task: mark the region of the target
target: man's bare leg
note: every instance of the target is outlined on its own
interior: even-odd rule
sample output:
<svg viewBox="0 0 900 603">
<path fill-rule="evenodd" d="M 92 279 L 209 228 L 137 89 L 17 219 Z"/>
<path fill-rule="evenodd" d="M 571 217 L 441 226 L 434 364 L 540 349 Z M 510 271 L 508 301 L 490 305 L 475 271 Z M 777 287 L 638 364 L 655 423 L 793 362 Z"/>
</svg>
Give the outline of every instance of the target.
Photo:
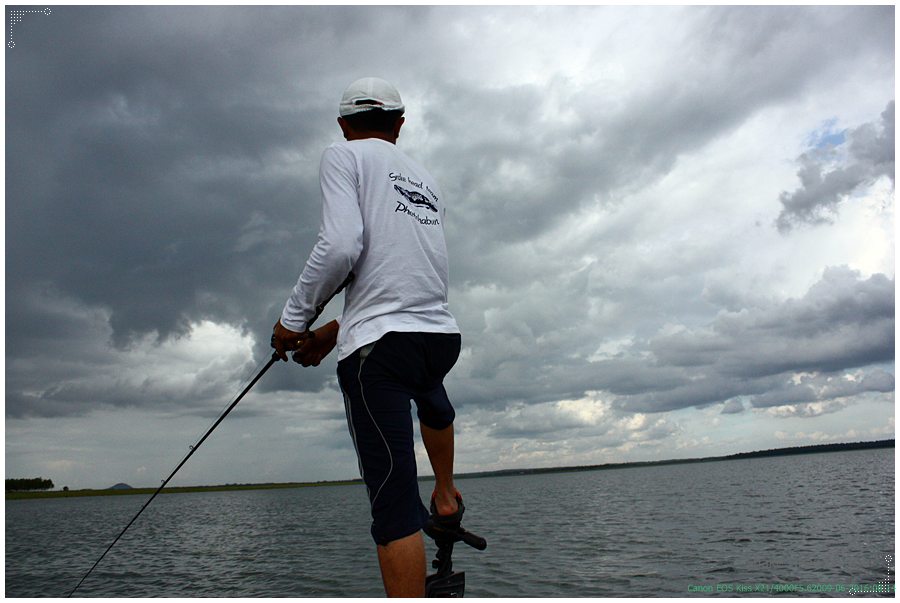
<svg viewBox="0 0 900 603">
<path fill-rule="evenodd" d="M 390 597 L 425 597 L 426 559 L 422 531 L 406 537 L 377 547 L 379 562 L 386 593 Z M 420 430 L 435 476 L 435 502 L 439 515 L 449 515 L 457 512 L 456 490 L 453 480 L 454 452 L 454 433 L 452 424 L 445 429 L 437 430 L 420 423 Z"/>
<path fill-rule="evenodd" d="M 424 544 L 421 530 L 407 537 L 393 541 L 385 545 L 378 545 L 377 550 L 385 591 L 388 597 L 425 597 L 425 587 L 426 561 Z"/>
<path fill-rule="evenodd" d="M 454 433 L 452 424 L 445 429 L 437 430 L 420 423 L 420 431 L 435 477 L 435 504 L 438 515 L 451 515 L 457 511 L 456 490 L 453 480 L 454 450 Z"/>
</svg>

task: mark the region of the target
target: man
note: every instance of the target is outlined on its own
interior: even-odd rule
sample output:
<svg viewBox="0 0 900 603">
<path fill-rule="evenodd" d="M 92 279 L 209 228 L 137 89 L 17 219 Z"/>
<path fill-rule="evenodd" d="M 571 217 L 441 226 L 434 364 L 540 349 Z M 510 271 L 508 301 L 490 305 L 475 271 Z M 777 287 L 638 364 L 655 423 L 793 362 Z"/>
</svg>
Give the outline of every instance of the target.
<svg viewBox="0 0 900 603">
<path fill-rule="evenodd" d="M 444 235 L 445 199 L 434 179 L 424 168 L 396 147 L 405 108 L 397 90 L 385 80 L 368 77 L 352 82 L 341 98 L 338 122 L 346 141 L 333 144 L 324 151 L 319 170 L 324 209 L 317 241 L 274 330 L 273 345 L 282 361 L 290 349 L 303 366 L 316 365 L 336 346 L 338 350 L 338 373 L 350 430 L 371 505 L 372 529 L 387 596 L 425 596 L 425 550 L 421 531 L 429 517 L 418 492 L 410 400 L 415 401 L 423 441 L 436 478 L 431 504 L 432 521 L 440 525 L 458 525 L 464 509 L 453 481 L 454 410 L 441 383 L 458 358 L 461 342 L 458 326 L 448 309 L 448 263 Z M 329 298 L 351 271 L 355 279 L 347 286 L 342 317 L 308 334 L 307 328 L 316 306 Z"/>
</svg>

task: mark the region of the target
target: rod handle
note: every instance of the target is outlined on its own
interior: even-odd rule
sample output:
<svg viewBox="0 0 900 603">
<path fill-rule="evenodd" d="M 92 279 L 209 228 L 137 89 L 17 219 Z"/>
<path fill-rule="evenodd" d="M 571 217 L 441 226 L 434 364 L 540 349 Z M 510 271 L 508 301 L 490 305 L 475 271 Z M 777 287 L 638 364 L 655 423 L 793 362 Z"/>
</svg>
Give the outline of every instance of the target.
<svg viewBox="0 0 900 603">
<path fill-rule="evenodd" d="M 460 527 L 459 533 L 460 539 L 466 544 L 478 550 L 482 551 L 486 549 L 487 545 L 486 539 L 464 529 Z"/>
</svg>

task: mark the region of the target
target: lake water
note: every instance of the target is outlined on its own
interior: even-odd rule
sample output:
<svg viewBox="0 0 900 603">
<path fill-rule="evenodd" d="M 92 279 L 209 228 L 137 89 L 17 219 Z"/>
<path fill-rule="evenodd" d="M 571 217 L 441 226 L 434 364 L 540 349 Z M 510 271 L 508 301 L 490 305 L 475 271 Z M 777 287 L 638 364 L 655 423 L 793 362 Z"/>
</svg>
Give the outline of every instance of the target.
<svg viewBox="0 0 900 603">
<path fill-rule="evenodd" d="M 488 550 L 480 552 L 458 544 L 453 557 L 455 570 L 467 572 L 467 597 L 640 597 L 721 596 L 782 594 L 817 584 L 821 595 L 848 596 L 839 588 L 862 583 L 880 591 L 894 584 L 894 449 L 884 449 L 609 470 L 457 480 L 467 502 L 466 527 L 488 539 Z M 332 486 L 296 489 L 161 495 L 153 502 L 78 590 L 77 596 L 108 597 L 363 597 L 383 596 L 373 545 L 368 535 L 368 510 L 363 486 Z M 64 597 L 146 501 L 145 495 L 6 501 L 6 597 Z M 430 493 L 431 483 L 425 482 L 420 490 Z M 435 550 L 427 539 L 429 559 Z"/>
</svg>

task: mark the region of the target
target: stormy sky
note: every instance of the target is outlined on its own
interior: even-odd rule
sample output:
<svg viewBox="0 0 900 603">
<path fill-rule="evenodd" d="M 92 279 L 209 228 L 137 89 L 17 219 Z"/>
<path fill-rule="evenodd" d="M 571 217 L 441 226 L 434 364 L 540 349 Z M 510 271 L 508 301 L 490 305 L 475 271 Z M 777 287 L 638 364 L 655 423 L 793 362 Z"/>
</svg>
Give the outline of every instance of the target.
<svg viewBox="0 0 900 603">
<path fill-rule="evenodd" d="M 26 15 L 9 30 L 5 61 L 6 477 L 44 477 L 72 488 L 159 484 L 269 356 L 268 336 L 314 242 L 320 213 L 317 167 L 323 148 L 341 137 L 335 120 L 342 90 L 360 76 L 381 76 L 398 86 L 408 110 L 398 146 L 430 168 L 448 199 L 446 230 L 451 261 L 450 304 L 462 328 L 464 352 L 446 384 L 457 409 L 458 472 L 706 456 L 787 446 L 891 438 L 894 433 L 894 7 L 850 7 L 135 7 L 54 6 Z M 331 358 L 314 370 L 278 363 L 179 473 L 173 485 L 357 478 L 356 464 Z M 322 321 L 341 312 L 335 299 Z M 429 467 L 420 448 L 420 474 Z"/>
</svg>

